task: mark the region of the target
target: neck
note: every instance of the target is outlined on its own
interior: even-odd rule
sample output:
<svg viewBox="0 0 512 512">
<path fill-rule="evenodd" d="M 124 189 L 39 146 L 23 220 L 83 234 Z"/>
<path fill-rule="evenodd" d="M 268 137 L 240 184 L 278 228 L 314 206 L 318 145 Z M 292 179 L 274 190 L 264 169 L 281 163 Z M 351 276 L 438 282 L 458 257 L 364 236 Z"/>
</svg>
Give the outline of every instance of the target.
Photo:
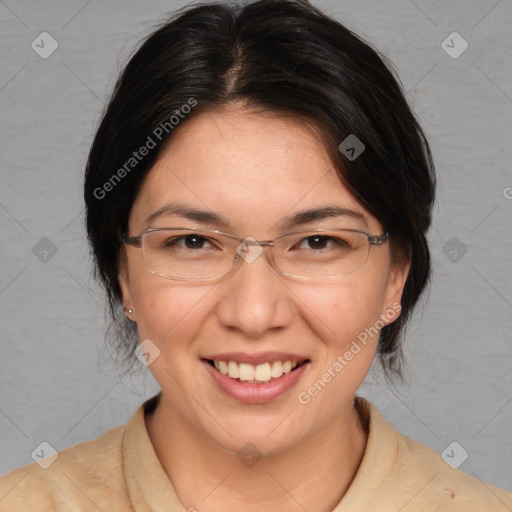
<svg viewBox="0 0 512 512">
<path fill-rule="evenodd" d="M 182 504 L 188 509 L 228 512 L 241 509 L 248 512 L 259 511 L 264 507 L 285 512 L 303 509 L 329 512 L 335 508 L 349 487 L 362 460 L 367 440 L 366 420 L 352 403 L 325 427 L 287 451 L 275 456 L 263 457 L 253 465 L 244 466 L 236 455 L 219 447 L 176 411 L 162 397 L 154 411 L 145 415 L 147 430 L 161 464 Z"/>
</svg>

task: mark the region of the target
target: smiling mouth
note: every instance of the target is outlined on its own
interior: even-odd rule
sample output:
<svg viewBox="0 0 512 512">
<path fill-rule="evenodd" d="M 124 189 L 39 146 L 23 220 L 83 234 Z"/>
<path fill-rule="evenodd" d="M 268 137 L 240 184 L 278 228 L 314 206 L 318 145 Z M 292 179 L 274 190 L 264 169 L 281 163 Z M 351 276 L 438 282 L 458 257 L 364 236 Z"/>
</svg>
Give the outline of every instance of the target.
<svg viewBox="0 0 512 512">
<path fill-rule="evenodd" d="M 278 361 L 266 362 L 258 365 L 254 365 L 246 363 L 239 363 L 235 361 L 220 361 L 207 359 L 203 359 L 220 373 L 238 382 L 253 383 L 267 383 L 280 378 L 284 375 L 294 371 L 309 361 L 309 359 L 298 361 Z"/>
</svg>

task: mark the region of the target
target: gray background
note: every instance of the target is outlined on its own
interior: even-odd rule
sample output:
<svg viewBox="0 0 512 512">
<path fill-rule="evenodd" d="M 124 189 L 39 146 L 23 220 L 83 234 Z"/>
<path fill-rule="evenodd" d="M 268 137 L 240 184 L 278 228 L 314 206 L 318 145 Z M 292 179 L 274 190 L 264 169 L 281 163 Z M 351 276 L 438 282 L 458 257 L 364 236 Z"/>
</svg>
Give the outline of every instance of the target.
<svg viewBox="0 0 512 512">
<path fill-rule="evenodd" d="M 119 424 L 126 422 L 139 404 L 158 390 L 148 370 L 122 380 L 104 345 L 104 298 L 99 288 L 92 280 L 83 224 L 82 176 L 88 148 L 101 112 L 121 65 L 143 35 L 149 33 L 157 20 L 187 2 L 68 0 L 42 1 L 8 0 L 0 2 L 1 44 L 0 87 L 1 118 L 0 233 L 0 312 L 1 316 L 0 401 L 0 474 L 32 461 L 30 453 L 44 440 L 58 450 L 94 437 Z M 461 470 L 512 491 L 512 404 L 511 345 L 512 314 L 511 229 L 512 195 L 511 150 L 512 90 L 512 2 L 508 0 L 454 1 L 398 0 L 358 2 L 319 0 L 314 3 L 374 44 L 395 63 L 408 97 L 431 141 L 440 180 L 434 227 L 429 236 L 436 270 L 428 300 L 420 307 L 409 328 L 405 351 L 408 363 L 406 384 L 386 386 L 378 369 L 370 375 L 361 390 L 401 432 L 441 452 L 454 440 L 470 453 Z M 30 46 L 43 30 L 49 32 L 60 46 L 48 59 L 42 59 Z M 440 45 L 452 31 L 458 31 L 470 47 L 455 60 Z M 38 252 L 41 237 L 49 238 L 58 250 L 54 255 Z M 460 42 L 447 42 L 458 51 Z"/>
</svg>

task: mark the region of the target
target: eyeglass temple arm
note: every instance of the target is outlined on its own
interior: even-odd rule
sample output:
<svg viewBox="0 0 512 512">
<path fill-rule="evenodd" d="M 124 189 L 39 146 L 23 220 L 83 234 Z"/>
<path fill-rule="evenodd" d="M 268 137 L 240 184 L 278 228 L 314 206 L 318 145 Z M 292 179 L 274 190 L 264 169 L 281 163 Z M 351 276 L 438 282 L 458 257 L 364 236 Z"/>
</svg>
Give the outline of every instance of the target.
<svg viewBox="0 0 512 512">
<path fill-rule="evenodd" d="M 133 246 L 138 248 L 142 247 L 142 237 L 140 236 L 129 236 L 125 234 L 123 234 L 122 239 L 122 243 Z"/>
<path fill-rule="evenodd" d="M 380 246 L 389 239 L 390 235 L 389 232 L 387 232 L 381 235 L 366 235 L 368 236 L 368 240 L 371 245 Z"/>
</svg>

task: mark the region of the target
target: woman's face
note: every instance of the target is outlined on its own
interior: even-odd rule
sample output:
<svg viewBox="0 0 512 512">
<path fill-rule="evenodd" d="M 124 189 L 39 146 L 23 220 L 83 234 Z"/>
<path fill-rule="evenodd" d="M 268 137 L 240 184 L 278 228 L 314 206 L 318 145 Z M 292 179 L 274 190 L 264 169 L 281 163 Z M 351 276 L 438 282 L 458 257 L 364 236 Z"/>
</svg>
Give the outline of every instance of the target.
<svg viewBox="0 0 512 512">
<path fill-rule="evenodd" d="M 120 276 L 124 305 L 135 310 L 129 317 L 137 323 L 140 340 L 150 340 L 149 351 L 160 352 L 149 368 L 163 391 L 163 406 L 172 409 L 173 416 L 212 442 L 234 453 L 250 441 L 262 454 L 275 454 L 292 447 L 333 424 L 352 410 L 354 394 L 366 375 L 376 352 L 379 328 L 395 319 L 407 270 L 391 266 L 389 242 L 380 247 L 372 246 L 367 262 L 357 271 L 337 278 L 297 280 L 277 274 L 267 262 L 266 251 L 250 263 L 241 259 L 236 271 L 215 282 L 195 283 L 169 280 L 150 273 L 145 267 L 140 249 L 126 245 Z M 384 231 L 378 220 L 363 209 L 340 181 L 318 136 L 298 121 L 252 113 L 234 107 L 214 113 L 202 113 L 179 126 L 145 180 L 129 216 L 129 235 L 137 235 L 148 227 L 193 227 L 225 231 L 246 239 L 270 240 L 285 232 L 284 222 L 299 212 L 337 206 L 361 214 L 332 216 L 296 226 L 295 230 L 309 230 L 323 227 L 359 229 L 377 235 Z M 275 361 L 309 361 L 269 384 L 239 382 L 222 375 L 205 360 L 209 358 L 268 364 L 278 371 Z M 163 214 L 146 223 L 148 217 L 170 203 L 215 214 L 225 220 L 226 225 L 192 220 L 176 213 Z"/>
</svg>

